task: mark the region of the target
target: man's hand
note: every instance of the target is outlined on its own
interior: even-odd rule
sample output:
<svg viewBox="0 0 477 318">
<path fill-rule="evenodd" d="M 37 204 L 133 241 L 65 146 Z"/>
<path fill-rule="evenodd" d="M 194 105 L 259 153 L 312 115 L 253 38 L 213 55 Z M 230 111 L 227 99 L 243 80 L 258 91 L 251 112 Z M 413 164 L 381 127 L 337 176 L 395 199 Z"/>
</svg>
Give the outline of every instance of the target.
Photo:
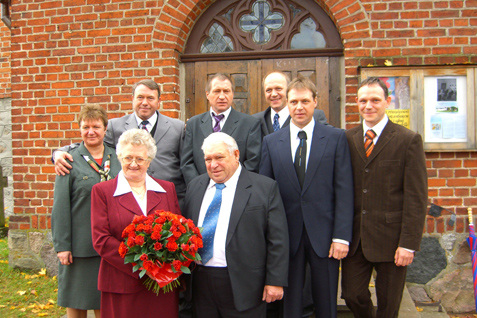
<svg viewBox="0 0 477 318">
<path fill-rule="evenodd" d="M 284 295 L 283 287 L 279 286 L 277 286 L 265 285 L 263 293 L 262 301 L 266 301 L 268 303 L 274 302 L 274 301 L 283 299 L 283 293 Z"/>
<path fill-rule="evenodd" d="M 340 260 L 346 257 L 348 253 L 349 249 L 349 247 L 348 245 L 336 242 L 332 242 L 329 252 L 329 258 L 333 257 L 334 258 L 338 260 Z"/>
<path fill-rule="evenodd" d="M 65 160 L 68 159 L 73 162 L 73 158 L 72 155 L 66 152 L 60 151 L 58 150 L 54 152 L 55 168 L 55 173 L 59 176 L 63 176 L 70 173 L 69 169 L 72 169 L 72 166 Z"/>
<path fill-rule="evenodd" d="M 394 258 L 396 266 L 407 266 L 411 264 L 413 260 L 414 256 L 414 252 L 411 252 L 403 248 L 399 247 L 398 247 L 395 254 Z"/>
<path fill-rule="evenodd" d="M 62 265 L 69 265 L 73 263 L 73 259 L 71 251 L 64 251 L 56 253 L 59 260 Z"/>
</svg>

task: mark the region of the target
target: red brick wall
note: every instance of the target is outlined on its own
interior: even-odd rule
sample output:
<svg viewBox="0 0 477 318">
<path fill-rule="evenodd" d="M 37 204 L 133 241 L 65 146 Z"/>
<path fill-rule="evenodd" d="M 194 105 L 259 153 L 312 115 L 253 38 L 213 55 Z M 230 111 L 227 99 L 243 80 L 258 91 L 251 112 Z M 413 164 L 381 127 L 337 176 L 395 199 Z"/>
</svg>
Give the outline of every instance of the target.
<svg viewBox="0 0 477 318">
<path fill-rule="evenodd" d="M 137 0 L 87 0 L 49 1 L 17 0 L 12 5 L 12 95 L 15 216 L 11 218 L 10 229 L 44 229 L 50 227 L 49 214 L 52 204 L 54 173 L 49 161 L 51 150 L 78 137 L 75 114 L 84 103 L 98 103 L 107 109 L 112 117 L 121 116 L 131 110 L 131 85 L 141 78 L 151 78 L 162 84 L 164 93 L 161 112 L 177 118 L 180 110 L 179 58 L 195 21 L 214 0 L 157 1 Z M 317 0 L 318 4 L 331 16 L 341 35 L 345 48 L 345 62 L 346 128 L 358 124 L 359 118 L 354 101 L 358 79 L 358 67 L 370 65 L 383 66 L 386 59 L 397 65 L 444 65 L 458 63 L 477 63 L 477 0 L 457 1 Z M 428 232 L 464 231 L 464 212 L 466 207 L 474 204 L 476 168 L 475 153 L 428 153 L 430 200 L 457 213 L 459 217 L 454 227 L 448 229 L 445 224 L 448 214 L 436 219 L 429 217 L 427 227 Z"/>
<path fill-rule="evenodd" d="M 11 98 L 11 82 L 10 80 L 11 76 L 10 59 L 11 33 L 9 28 L 0 20 L 0 98 Z"/>
</svg>

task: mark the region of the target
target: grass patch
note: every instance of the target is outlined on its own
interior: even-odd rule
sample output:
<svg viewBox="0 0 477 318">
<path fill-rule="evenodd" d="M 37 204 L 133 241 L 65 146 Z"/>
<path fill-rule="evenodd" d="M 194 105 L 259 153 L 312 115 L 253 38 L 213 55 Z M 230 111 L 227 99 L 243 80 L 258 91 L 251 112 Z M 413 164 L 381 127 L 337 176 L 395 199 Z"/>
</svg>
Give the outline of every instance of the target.
<svg viewBox="0 0 477 318">
<path fill-rule="evenodd" d="M 50 277 L 46 275 L 46 270 L 42 270 L 38 272 L 23 272 L 17 269 L 10 268 L 8 264 L 8 256 L 9 252 L 8 247 L 7 238 L 0 238 L 0 317 L 10 317 L 14 318 L 27 317 L 60 317 L 67 313 L 65 309 L 56 305 L 57 295 L 57 284 L 56 277 Z"/>
</svg>

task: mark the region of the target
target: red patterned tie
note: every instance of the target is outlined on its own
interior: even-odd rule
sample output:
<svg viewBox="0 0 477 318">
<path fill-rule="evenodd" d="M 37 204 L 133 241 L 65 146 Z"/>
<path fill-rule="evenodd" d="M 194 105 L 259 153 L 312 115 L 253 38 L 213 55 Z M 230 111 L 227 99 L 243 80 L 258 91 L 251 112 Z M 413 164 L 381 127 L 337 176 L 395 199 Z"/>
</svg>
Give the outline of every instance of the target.
<svg viewBox="0 0 477 318">
<path fill-rule="evenodd" d="M 372 130 L 370 129 L 368 130 L 367 131 L 365 137 L 365 142 L 364 146 L 365 148 L 366 156 L 369 157 L 374 147 L 373 139 L 376 137 L 376 133 Z"/>
</svg>

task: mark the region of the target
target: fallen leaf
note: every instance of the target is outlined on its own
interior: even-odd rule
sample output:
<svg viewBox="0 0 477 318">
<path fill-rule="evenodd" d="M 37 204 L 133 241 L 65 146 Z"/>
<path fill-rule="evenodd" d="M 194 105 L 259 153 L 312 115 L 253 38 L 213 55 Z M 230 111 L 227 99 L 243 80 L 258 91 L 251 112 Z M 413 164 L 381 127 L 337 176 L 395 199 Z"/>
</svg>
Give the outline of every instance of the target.
<svg viewBox="0 0 477 318">
<path fill-rule="evenodd" d="M 374 67 L 374 65 L 372 64 L 368 64 L 367 67 Z"/>
<path fill-rule="evenodd" d="M 416 310 L 419 312 L 422 312 L 423 310 L 424 309 L 416 306 Z"/>
<path fill-rule="evenodd" d="M 52 299 L 50 299 L 49 298 L 48 303 L 55 304 L 56 304 L 56 301 Z"/>
<path fill-rule="evenodd" d="M 38 296 L 38 294 L 36 290 L 31 290 L 30 293 L 36 296 Z"/>
<path fill-rule="evenodd" d="M 46 276 L 47 273 L 46 268 L 42 268 L 40 272 L 38 274 L 42 276 Z"/>
<path fill-rule="evenodd" d="M 26 291 L 17 291 L 17 294 L 22 295 L 26 294 Z"/>
<path fill-rule="evenodd" d="M 48 315 L 48 313 L 39 313 L 38 315 L 39 317 L 43 317 Z"/>
<path fill-rule="evenodd" d="M 387 60 L 385 60 L 384 65 L 387 66 L 392 66 L 393 65 L 391 61 Z"/>
</svg>

